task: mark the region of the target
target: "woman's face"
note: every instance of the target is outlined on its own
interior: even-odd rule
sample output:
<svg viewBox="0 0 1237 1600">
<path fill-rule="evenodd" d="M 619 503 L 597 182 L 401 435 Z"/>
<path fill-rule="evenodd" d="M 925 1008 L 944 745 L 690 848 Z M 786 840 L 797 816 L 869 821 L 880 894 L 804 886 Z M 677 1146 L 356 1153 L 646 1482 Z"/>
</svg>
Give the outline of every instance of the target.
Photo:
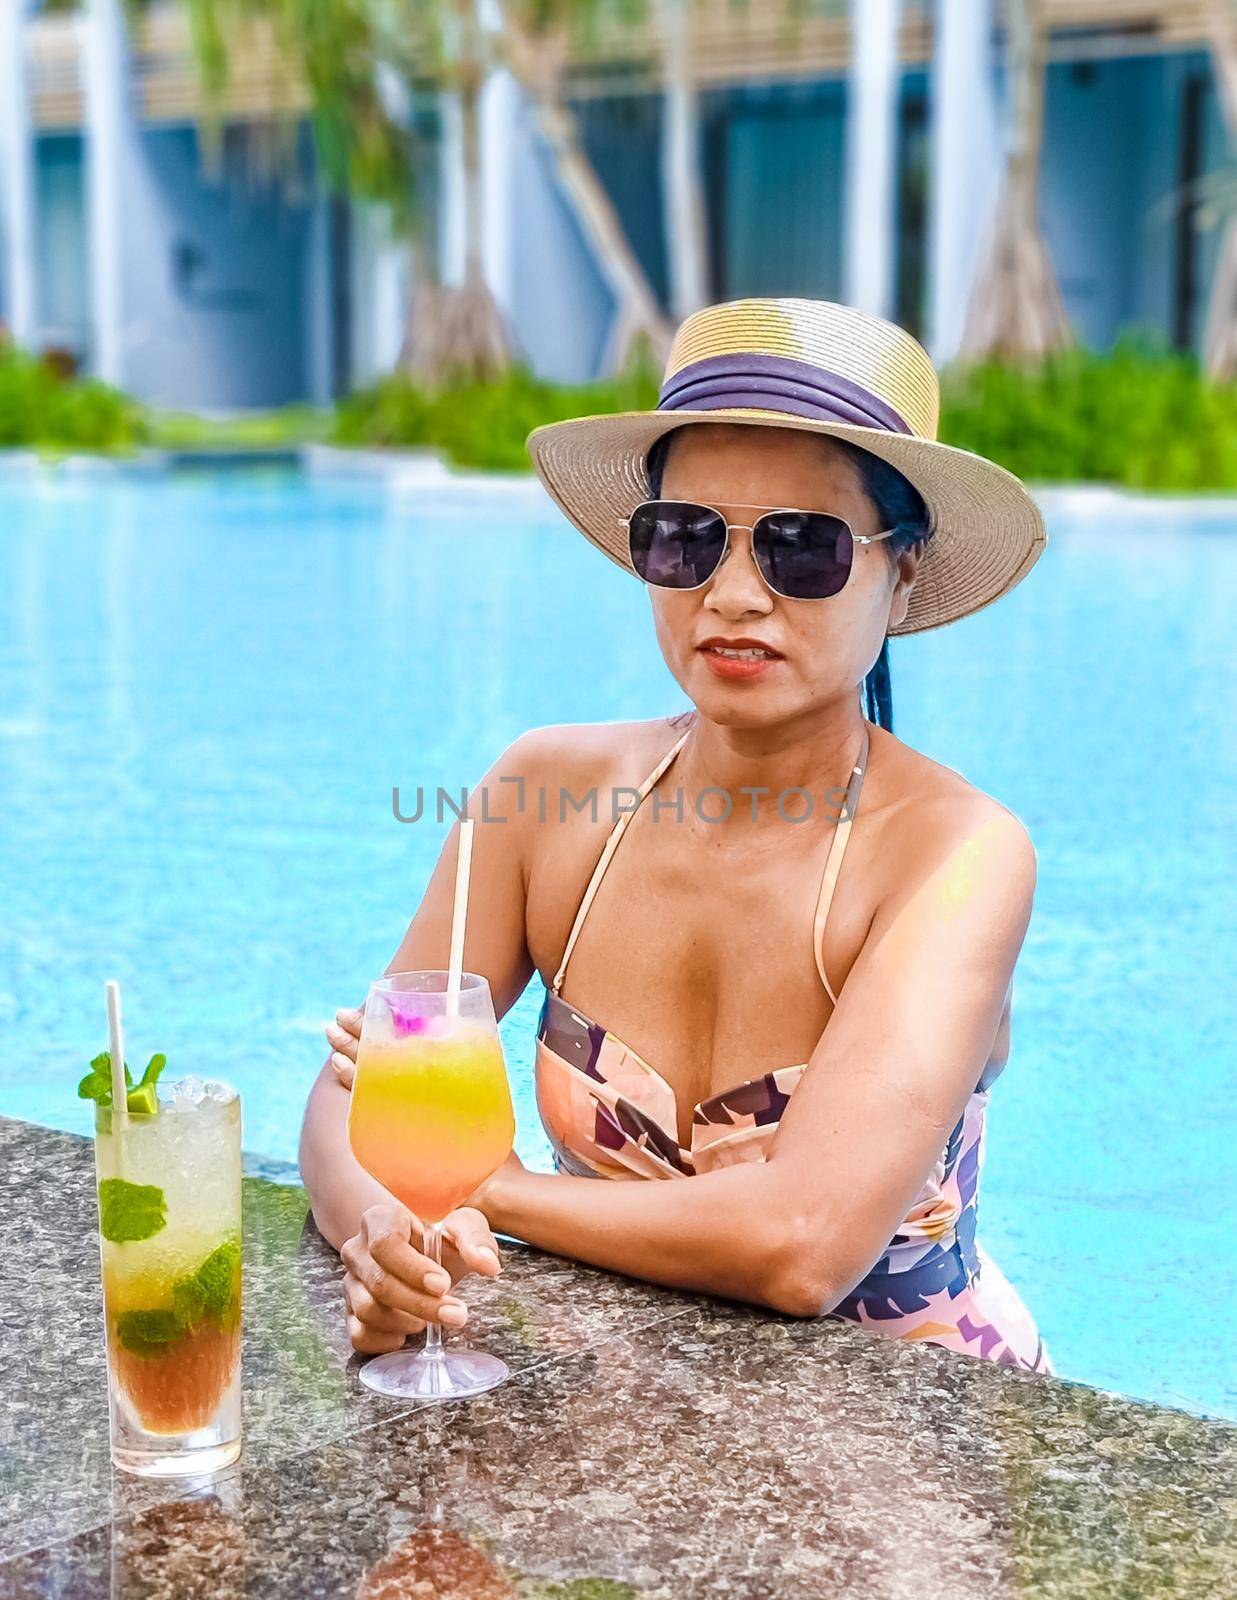
<svg viewBox="0 0 1237 1600">
<path fill-rule="evenodd" d="M 702 715 L 719 724 L 739 728 L 764 727 L 812 713 L 852 694 L 876 661 L 888 629 L 903 619 L 920 551 L 908 551 L 892 561 L 882 543 L 854 546 L 854 564 L 843 590 L 826 600 L 789 600 L 772 593 L 763 580 L 753 558 L 750 531 L 733 529 L 722 565 L 704 587 L 690 592 L 648 587 L 658 640 L 669 668 Z M 876 513 L 849 458 L 831 439 L 799 430 L 729 424 L 697 424 L 683 429 L 670 444 L 660 497 L 703 502 L 745 526 L 756 520 L 750 506 L 824 511 L 842 516 L 857 535 L 881 532 Z M 716 641 L 765 646 L 773 655 L 755 667 L 729 665 L 716 653 Z"/>
</svg>

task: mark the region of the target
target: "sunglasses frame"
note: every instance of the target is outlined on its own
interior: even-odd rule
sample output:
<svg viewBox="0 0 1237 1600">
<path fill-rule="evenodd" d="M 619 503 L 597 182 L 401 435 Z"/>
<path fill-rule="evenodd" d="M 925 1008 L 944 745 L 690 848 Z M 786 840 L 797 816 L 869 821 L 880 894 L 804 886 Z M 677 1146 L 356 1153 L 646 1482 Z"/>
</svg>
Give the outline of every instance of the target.
<svg viewBox="0 0 1237 1600">
<path fill-rule="evenodd" d="M 783 512 L 799 515 L 829 516 L 842 523 L 855 544 L 873 544 L 891 536 L 897 528 L 887 529 L 872 535 L 856 535 L 846 519 L 830 512 L 810 511 L 804 508 L 736 505 L 737 509 L 760 512 L 753 524 L 732 524 L 719 509 L 702 502 L 659 498 L 642 501 L 625 517 L 616 520 L 627 531 L 629 559 L 634 567 L 631 549 L 631 521 L 637 513 L 647 507 L 665 504 L 675 504 L 696 506 L 721 518 L 725 527 L 725 539 L 717 565 L 700 584 L 685 586 L 650 584 L 647 579 L 640 579 L 651 587 L 663 588 L 670 592 L 690 593 L 706 587 L 716 576 L 730 551 L 732 528 L 748 531 L 753 537 L 753 560 L 762 582 L 779 599 L 814 601 L 836 598 L 841 589 L 830 595 L 809 597 L 785 595 L 770 583 L 755 555 L 754 543 L 757 529 L 768 515 Z M 846 575 L 847 583 L 853 571 L 853 562 Z"/>
</svg>

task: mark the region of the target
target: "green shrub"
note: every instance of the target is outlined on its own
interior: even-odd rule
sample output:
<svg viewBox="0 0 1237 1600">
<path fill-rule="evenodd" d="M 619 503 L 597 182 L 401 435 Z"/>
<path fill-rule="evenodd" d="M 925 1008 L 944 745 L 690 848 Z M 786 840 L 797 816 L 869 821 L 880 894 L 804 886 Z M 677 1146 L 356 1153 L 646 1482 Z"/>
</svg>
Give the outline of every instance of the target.
<svg viewBox="0 0 1237 1600">
<path fill-rule="evenodd" d="M 138 403 L 101 383 L 61 377 L 51 365 L 0 343 L 0 446 L 125 452 L 147 442 L 170 448 L 257 448 L 327 439 L 339 445 L 378 448 L 435 447 L 460 468 L 527 471 L 526 436 L 541 424 L 582 415 L 654 408 L 660 373 L 645 353 L 613 380 L 568 386 L 538 377 L 522 362 L 490 383 L 462 378 L 427 388 L 398 373 L 350 396 L 326 413 L 302 405 L 215 422 L 187 414 L 150 415 Z M 1170 351 L 1154 333 L 1125 333 L 1106 354 L 1078 347 L 1029 364 L 991 362 L 943 370 L 939 436 L 942 441 L 989 457 L 1030 483 L 1100 481 L 1140 490 L 1237 490 L 1237 384 L 1213 384 L 1192 354 Z"/>
<path fill-rule="evenodd" d="M 291 449 L 305 443 L 320 441 L 331 433 L 334 422 L 333 414 L 306 404 L 291 404 L 272 411 L 242 413 L 222 418 L 207 418 L 188 412 L 156 412 L 151 421 L 150 442 L 158 448 L 176 451 L 229 451 Z"/>
<path fill-rule="evenodd" d="M 1078 348 L 1055 354 L 1039 364 L 1025 366 L 988 362 L 965 369 L 951 367 L 942 373 L 942 405 L 939 435 L 944 442 L 988 456 L 1029 482 L 1102 481 L 1136 489 L 1189 490 L 1237 488 L 1237 385 L 1212 383 L 1192 354 L 1169 351 L 1154 335 L 1134 331 L 1121 336 L 1106 354 Z"/>
<path fill-rule="evenodd" d="M 1188 490 L 1237 488 L 1237 385 L 1211 383 L 1194 356 L 1168 350 L 1152 334 L 1132 332 L 1121 337 L 1107 354 L 1076 348 L 1030 364 L 987 362 L 967 368 L 949 366 L 942 374 L 942 404 L 939 435 L 942 441 L 989 457 L 1029 482 L 1102 481 L 1137 489 Z M 554 384 L 517 365 L 499 381 L 422 388 L 398 374 L 348 398 L 337 409 L 333 441 L 347 446 L 435 446 L 462 468 L 519 470 L 529 467 L 524 440 L 537 425 L 578 415 L 655 407 L 660 379 L 646 361 L 615 381 L 573 386 Z"/>
<path fill-rule="evenodd" d="M 79 450 L 118 452 L 131 450 L 146 440 L 149 426 L 144 409 L 129 397 L 98 381 L 64 377 L 50 364 L 0 341 L 0 446 L 33 448 L 52 451 Z"/>
<path fill-rule="evenodd" d="M 430 389 L 419 387 L 404 375 L 394 374 L 371 388 L 352 395 L 339 405 L 333 439 L 337 444 L 379 447 L 424 445 L 439 448 L 458 466 L 496 470 L 528 470 L 529 464 L 525 443 L 528 433 L 541 424 L 587 414 L 654 408 L 660 379 L 643 360 L 614 380 L 580 385 L 562 385 L 535 376 L 524 364 L 515 364 L 502 378 L 490 382 L 466 381 Z"/>
</svg>

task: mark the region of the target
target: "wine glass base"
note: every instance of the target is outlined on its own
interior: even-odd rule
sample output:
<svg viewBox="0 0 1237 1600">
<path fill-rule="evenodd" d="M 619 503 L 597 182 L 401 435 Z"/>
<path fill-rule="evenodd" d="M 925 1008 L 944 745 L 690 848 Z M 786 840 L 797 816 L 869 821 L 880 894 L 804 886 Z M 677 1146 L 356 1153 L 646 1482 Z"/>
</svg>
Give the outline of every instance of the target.
<svg viewBox="0 0 1237 1600">
<path fill-rule="evenodd" d="M 375 1392 L 391 1398 L 425 1401 L 443 1401 L 467 1398 L 487 1391 L 503 1383 L 509 1376 L 509 1369 L 501 1359 L 483 1352 L 468 1350 L 447 1351 L 437 1356 L 401 1350 L 370 1359 L 359 1371 L 361 1383 Z"/>
</svg>

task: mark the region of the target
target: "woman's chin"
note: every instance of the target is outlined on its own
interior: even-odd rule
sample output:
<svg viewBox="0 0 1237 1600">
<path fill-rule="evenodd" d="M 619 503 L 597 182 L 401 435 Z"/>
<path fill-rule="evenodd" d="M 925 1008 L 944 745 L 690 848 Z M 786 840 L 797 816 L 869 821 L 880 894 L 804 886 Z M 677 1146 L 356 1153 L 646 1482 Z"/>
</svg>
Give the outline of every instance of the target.
<svg viewBox="0 0 1237 1600">
<path fill-rule="evenodd" d="M 701 715 L 718 724 L 728 726 L 755 726 L 777 721 L 793 713 L 795 708 L 789 703 L 786 685 L 777 683 L 772 673 L 749 679 L 727 680 L 716 675 L 706 664 L 696 662 L 680 682 Z"/>
</svg>

